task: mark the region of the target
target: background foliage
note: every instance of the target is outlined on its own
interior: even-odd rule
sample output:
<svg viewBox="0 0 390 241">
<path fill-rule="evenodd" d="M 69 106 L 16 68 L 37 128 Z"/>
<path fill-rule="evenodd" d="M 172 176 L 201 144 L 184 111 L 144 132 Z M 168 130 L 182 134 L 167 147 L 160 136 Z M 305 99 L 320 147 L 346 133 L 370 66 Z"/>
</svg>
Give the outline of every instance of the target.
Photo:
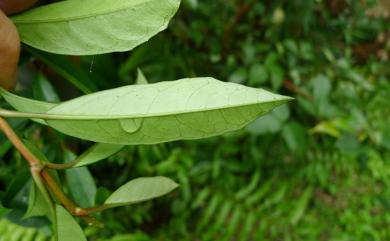
<svg viewBox="0 0 390 241">
<path fill-rule="evenodd" d="M 246 129 L 220 137 L 197 141 L 184 141 L 150 146 L 128 147 L 108 160 L 87 168 L 72 169 L 59 178 L 65 183 L 74 182 L 66 190 L 82 207 L 101 202 L 116 187 L 135 177 L 160 175 L 169 176 L 182 185 L 173 194 L 148 203 L 104 212 L 98 218 L 105 221 L 106 229 L 86 227 L 89 240 L 109 241 L 195 240 L 390 240 L 390 206 L 390 116 L 389 23 L 390 9 L 388 1 L 338 0 L 250 1 L 226 1 L 186 0 L 168 30 L 131 52 L 83 57 L 68 57 L 48 54 L 24 46 L 20 70 L 19 94 L 37 99 L 52 101 L 65 100 L 88 92 L 130 84 L 135 81 L 137 68 L 141 68 L 151 82 L 198 76 L 211 76 L 233 82 L 264 88 L 295 97 L 294 101 L 257 120 Z M 38 218 L 22 219 L 27 206 L 27 198 L 31 184 L 26 165 L 4 136 L 0 134 L 0 185 L 2 204 L 0 208 L 0 240 L 47 240 L 47 220 Z M 72 153 L 80 153 L 90 145 L 62 135 L 46 127 L 24 120 L 13 120 L 12 124 L 22 136 L 38 145 L 53 162 L 72 158 Z M 9 222 L 29 227 L 39 227 L 39 231 L 21 228 Z M 17 195 L 10 195 L 17 189 L 22 189 Z M 7 211 L 11 207 L 17 211 Z"/>
</svg>

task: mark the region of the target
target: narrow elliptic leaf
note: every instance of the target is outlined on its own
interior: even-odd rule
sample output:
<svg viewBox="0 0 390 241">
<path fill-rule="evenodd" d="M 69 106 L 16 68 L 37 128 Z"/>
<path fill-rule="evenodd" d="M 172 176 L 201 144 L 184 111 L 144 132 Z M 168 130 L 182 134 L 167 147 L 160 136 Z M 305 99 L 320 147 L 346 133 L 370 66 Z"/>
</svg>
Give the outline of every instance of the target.
<svg viewBox="0 0 390 241">
<path fill-rule="evenodd" d="M 39 49 L 49 52 L 71 55 L 89 55 L 120 51 L 128 51 L 148 40 L 153 36 L 167 27 L 169 21 L 176 12 L 180 4 L 180 0 L 84 0 L 80 1 L 63 1 L 36 8 L 16 16 L 12 18 L 18 29 L 22 42 Z"/>
<path fill-rule="evenodd" d="M 143 84 L 148 84 L 148 82 L 145 76 L 141 70 L 139 69 L 137 69 L 137 75 L 136 84 L 140 85 Z"/>
<path fill-rule="evenodd" d="M 109 197 L 105 202 L 105 206 L 109 207 L 113 207 L 129 205 L 153 199 L 159 197 L 168 193 L 178 187 L 178 184 L 168 178 L 164 177 L 153 177 L 147 178 L 138 178 L 131 181 L 122 186 L 113 193 Z"/>
<path fill-rule="evenodd" d="M 57 221 L 56 223 L 57 227 L 58 241 L 87 241 L 82 229 L 76 221 L 72 216 L 66 209 L 59 205 L 56 205 L 56 211 Z"/>
<path fill-rule="evenodd" d="M 75 165 L 75 167 L 79 167 L 89 165 L 97 162 L 107 158 L 108 157 L 116 153 L 121 150 L 124 146 L 122 145 L 108 144 L 100 143 L 96 143 L 86 151 L 80 156 L 78 158 L 79 162 Z"/>
<path fill-rule="evenodd" d="M 96 93 L 80 97 L 70 101 L 59 104 L 50 109 L 44 116 L 48 125 L 66 134 L 95 142 L 127 145 L 134 144 L 152 144 L 185 139 L 197 139 L 209 137 L 240 129 L 260 116 L 291 99 L 289 97 L 273 94 L 265 90 L 247 87 L 238 84 L 222 82 L 211 78 L 194 78 L 143 85 L 133 85 Z"/>
<path fill-rule="evenodd" d="M 45 216 L 50 217 L 51 213 L 50 212 L 50 207 L 41 193 L 34 183 L 32 183 L 32 184 L 29 196 L 28 208 L 24 216 L 24 218 L 26 218 L 38 216 Z"/>
</svg>

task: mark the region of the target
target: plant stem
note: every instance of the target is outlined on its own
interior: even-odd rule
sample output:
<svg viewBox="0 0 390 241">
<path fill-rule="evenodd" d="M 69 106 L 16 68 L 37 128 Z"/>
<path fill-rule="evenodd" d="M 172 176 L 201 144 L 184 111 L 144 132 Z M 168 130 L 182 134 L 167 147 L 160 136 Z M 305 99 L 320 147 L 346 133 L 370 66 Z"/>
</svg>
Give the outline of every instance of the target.
<svg viewBox="0 0 390 241">
<path fill-rule="evenodd" d="M 30 167 L 31 173 L 35 182 L 49 204 L 50 205 L 54 206 L 50 197 L 43 183 L 43 180 L 52 192 L 71 214 L 75 216 L 83 216 L 84 220 L 89 224 L 101 227 L 102 225 L 93 218 L 88 216 L 89 212 L 82 208 L 78 207 L 63 193 L 61 189 L 47 171 L 43 167 L 39 159 L 35 157 L 35 155 L 30 152 L 13 130 L 11 126 L 7 122 L 4 118 L 0 117 L 0 128 L 17 149 L 28 162 Z M 55 211 L 54 214 L 51 215 L 55 215 Z"/>
<path fill-rule="evenodd" d="M 98 221 L 93 217 L 88 215 L 94 211 L 91 211 L 87 208 L 83 208 L 79 207 L 71 200 L 66 196 L 56 182 L 48 172 L 48 171 L 44 169 L 41 171 L 41 175 L 45 181 L 45 182 L 49 188 L 60 202 L 73 216 L 77 216 L 83 219 L 87 224 L 91 226 L 101 227 L 105 226 L 100 222 Z M 91 210 L 93 209 L 95 208 L 91 208 Z"/>
<path fill-rule="evenodd" d="M 88 215 L 88 213 L 84 211 L 84 210 L 73 203 L 73 201 L 68 198 L 63 192 L 56 182 L 51 176 L 48 172 L 47 170 L 42 170 L 41 175 L 48 187 L 58 199 L 71 214 L 75 216 L 83 216 Z"/>
<path fill-rule="evenodd" d="M 84 210 L 88 212 L 89 213 L 99 212 L 103 211 L 112 207 L 112 206 L 105 205 L 102 205 L 98 206 L 90 208 L 85 208 Z"/>
<path fill-rule="evenodd" d="M 8 138 L 13 144 L 15 147 L 23 156 L 28 162 L 30 166 L 31 167 L 42 168 L 39 159 L 36 158 L 26 147 L 20 139 L 12 129 L 12 127 L 6 122 L 4 118 L 0 117 L 0 127 Z"/>
<path fill-rule="evenodd" d="M 102 227 L 104 225 L 92 217 L 88 216 L 90 212 L 86 209 L 78 207 L 75 203 L 66 196 L 58 185 L 48 172 L 48 171 L 44 169 L 39 159 L 33 154 L 28 149 L 23 143 L 13 130 L 11 126 L 6 122 L 4 118 L 0 117 L 0 128 L 17 149 L 28 162 L 30 166 L 31 173 L 36 184 L 39 189 L 50 206 L 51 211 L 53 220 L 55 220 L 56 216 L 53 203 L 47 190 L 44 184 L 44 181 L 46 184 L 56 197 L 65 207 L 72 215 L 81 217 L 85 221 L 90 225 L 93 225 L 98 227 Z"/>
<path fill-rule="evenodd" d="M 49 206 L 50 211 L 52 220 L 52 222 L 56 222 L 56 214 L 54 205 L 52 200 L 43 182 L 40 174 L 43 167 L 39 159 L 34 156 L 27 148 L 13 130 L 11 126 L 4 119 L 0 117 L 0 127 L 8 138 L 22 155 L 28 162 L 30 166 L 30 171 L 34 181 L 37 187 L 44 197 L 46 201 Z M 54 230 L 55 236 L 58 233 Z M 52 226 L 56 229 L 56 224 Z"/>
<path fill-rule="evenodd" d="M 81 160 L 80 158 L 77 158 L 69 162 L 65 163 L 54 163 L 48 162 L 44 164 L 45 168 L 60 170 L 63 170 L 71 168 L 78 164 Z"/>
</svg>

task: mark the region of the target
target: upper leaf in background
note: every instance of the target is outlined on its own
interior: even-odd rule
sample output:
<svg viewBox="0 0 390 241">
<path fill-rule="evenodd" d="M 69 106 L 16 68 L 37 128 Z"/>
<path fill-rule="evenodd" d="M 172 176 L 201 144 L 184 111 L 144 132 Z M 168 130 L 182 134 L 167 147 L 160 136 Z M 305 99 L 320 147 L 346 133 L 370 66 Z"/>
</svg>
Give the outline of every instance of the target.
<svg viewBox="0 0 390 241">
<path fill-rule="evenodd" d="M 45 51 L 59 54 L 74 55 L 90 55 L 121 51 L 128 51 L 148 40 L 153 36 L 167 27 L 169 21 L 175 14 L 180 4 L 180 0 L 84 0 L 82 1 L 63 1 L 36 8 L 16 16 L 12 18 L 18 29 L 22 42 L 34 47 Z"/>
<path fill-rule="evenodd" d="M 222 82 L 212 78 L 195 78 L 173 81 L 162 82 L 154 84 L 127 86 L 83 96 L 58 105 L 48 111 L 43 117 L 50 126 L 66 134 L 80 138 L 97 142 L 128 145 L 133 144 L 153 144 L 184 139 L 199 139 L 222 134 L 229 131 L 233 131 L 241 128 L 261 115 L 286 102 L 292 98 L 274 94 L 264 90 L 247 87 L 238 84 Z"/>
</svg>

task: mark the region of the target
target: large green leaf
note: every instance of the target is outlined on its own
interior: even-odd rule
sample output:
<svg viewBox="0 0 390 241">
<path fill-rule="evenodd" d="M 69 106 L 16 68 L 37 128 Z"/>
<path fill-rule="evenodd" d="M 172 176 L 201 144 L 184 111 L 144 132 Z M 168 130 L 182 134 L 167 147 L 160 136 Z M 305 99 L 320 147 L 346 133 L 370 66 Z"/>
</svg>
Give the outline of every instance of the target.
<svg viewBox="0 0 390 241">
<path fill-rule="evenodd" d="M 87 240 L 83 232 L 83 231 L 79 225 L 67 210 L 61 206 L 60 205 L 56 205 L 56 212 L 57 220 L 56 225 L 57 227 L 58 241 L 87 241 Z"/>
<path fill-rule="evenodd" d="M 134 204 L 156 198 L 166 194 L 178 187 L 178 184 L 168 178 L 164 177 L 151 177 L 149 178 L 138 178 L 130 181 L 122 186 L 109 196 L 104 205 L 107 207 L 114 207 Z"/>
<path fill-rule="evenodd" d="M 17 27 L 23 42 L 34 47 L 45 51 L 62 54 L 77 55 L 89 55 L 120 51 L 125 51 L 130 50 L 139 45 L 166 28 L 169 21 L 173 16 L 179 7 L 180 0 L 83 0 L 81 1 L 63 1 L 36 8 L 16 16 L 12 18 Z"/>
<path fill-rule="evenodd" d="M 55 106 L 47 112 L 46 121 L 52 127 L 66 134 L 80 138 L 102 143 L 123 144 L 152 144 L 183 139 L 196 139 L 208 137 L 239 129 L 260 116 L 268 112 L 277 106 L 292 98 L 274 94 L 264 90 L 246 87 L 238 84 L 221 82 L 212 78 L 194 78 L 143 85 L 133 85 L 87 95 Z"/>
</svg>

